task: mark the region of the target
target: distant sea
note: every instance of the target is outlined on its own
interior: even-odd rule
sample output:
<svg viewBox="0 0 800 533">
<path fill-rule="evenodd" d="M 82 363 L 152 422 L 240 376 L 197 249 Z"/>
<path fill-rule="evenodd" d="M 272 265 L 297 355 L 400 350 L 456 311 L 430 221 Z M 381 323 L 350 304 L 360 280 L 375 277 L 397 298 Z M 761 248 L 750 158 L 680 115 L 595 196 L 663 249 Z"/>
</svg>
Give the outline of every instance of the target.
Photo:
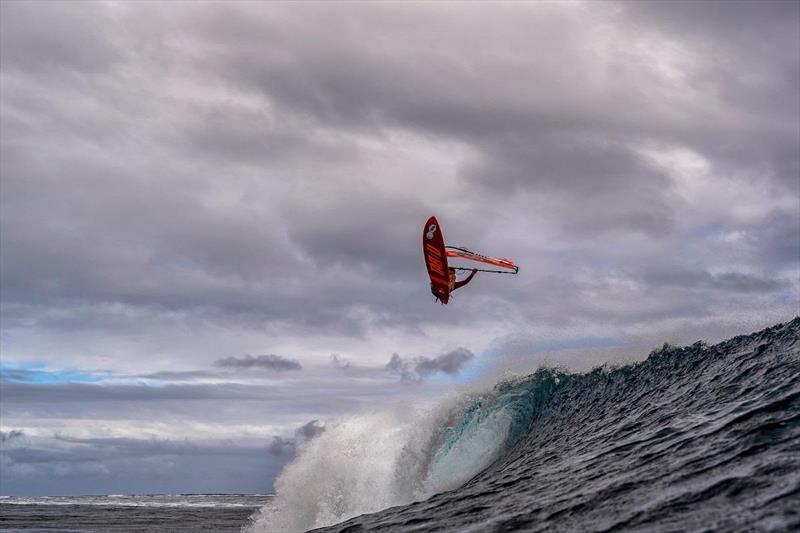
<svg viewBox="0 0 800 533">
<path fill-rule="evenodd" d="M 273 497 L 268 495 L 233 495 L 180 494 L 172 495 L 45 496 L 31 497 L 0 496 L 0 532 L 48 532 L 92 533 L 109 532 L 193 532 L 238 533 L 254 512 Z"/>
</svg>

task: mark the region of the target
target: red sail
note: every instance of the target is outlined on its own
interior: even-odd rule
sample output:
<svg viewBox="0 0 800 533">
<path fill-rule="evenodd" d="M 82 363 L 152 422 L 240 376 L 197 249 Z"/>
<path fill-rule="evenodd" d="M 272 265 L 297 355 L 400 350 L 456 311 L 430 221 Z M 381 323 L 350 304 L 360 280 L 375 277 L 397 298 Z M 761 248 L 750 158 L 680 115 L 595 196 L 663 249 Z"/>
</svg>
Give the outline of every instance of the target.
<svg viewBox="0 0 800 533">
<path fill-rule="evenodd" d="M 422 240 L 423 252 L 427 269 L 431 282 L 431 289 L 433 293 L 443 304 L 447 304 L 449 297 L 449 280 L 448 263 L 447 258 L 448 254 L 445 248 L 443 236 L 441 228 L 436 218 L 433 216 L 428 219 L 423 229 L 423 236 Z"/>
<path fill-rule="evenodd" d="M 500 268 L 506 269 L 514 273 L 518 272 L 518 268 L 512 261 L 502 258 L 494 258 L 478 254 L 462 248 L 452 247 L 447 247 L 446 251 L 448 257 L 455 257 L 468 260 L 491 265 Z"/>
</svg>

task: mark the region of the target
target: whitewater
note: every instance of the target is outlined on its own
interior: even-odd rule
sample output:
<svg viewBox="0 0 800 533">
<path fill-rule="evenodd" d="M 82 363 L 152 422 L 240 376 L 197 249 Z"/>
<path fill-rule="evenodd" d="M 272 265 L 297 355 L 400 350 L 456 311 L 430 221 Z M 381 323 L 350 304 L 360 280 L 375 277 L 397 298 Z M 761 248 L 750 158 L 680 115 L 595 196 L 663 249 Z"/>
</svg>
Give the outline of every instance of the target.
<svg viewBox="0 0 800 533">
<path fill-rule="evenodd" d="M 328 532 L 385 531 L 670 531 L 699 530 L 730 531 L 787 531 L 800 529 L 800 319 L 710 346 L 701 342 L 685 347 L 664 346 L 640 363 L 579 374 L 543 367 L 529 376 L 503 380 L 487 391 L 464 393 L 427 409 L 406 405 L 393 410 L 350 417 L 328 425 L 326 431 L 302 445 L 295 460 L 286 467 L 276 481 L 276 496 L 252 517 L 245 533 L 305 531 L 316 528 Z"/>
</svg>

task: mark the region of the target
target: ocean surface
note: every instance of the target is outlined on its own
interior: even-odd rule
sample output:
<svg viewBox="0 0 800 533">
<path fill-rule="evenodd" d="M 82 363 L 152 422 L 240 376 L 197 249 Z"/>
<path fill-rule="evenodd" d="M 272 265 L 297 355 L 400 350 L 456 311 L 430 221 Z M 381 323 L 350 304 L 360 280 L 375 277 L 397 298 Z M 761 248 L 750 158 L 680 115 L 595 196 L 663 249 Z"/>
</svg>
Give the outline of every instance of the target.
<svg viewBox="0 0 800 533">
<path fill-rule="evenodd" d="M 239 532 L 253 512 L 269 500 L 270 496 L 262 495 L 112 495 L 106 496 L 28 497 L 0 497 L 0 531 L 7 533 L 21 531 L 28 533 L 36 531 L 52 533 L 59 532 L 174 532 L 178 533 L 203 532 Z"/>
<path fill-rule="evenodd" d="M 788 323 L 710 346 L 700 342 L 688 347 L 663 347 L 638 364 L 575 374 L 544 367 L 528 377 L 503 380 L 488 391 L 467 393 L 427 411 L 405 406 L 392 411 L 343 419 L 306 444 L 276 480 L 276 495 L 253 518 L 247 533 L 304 531 L 316 527 L 325 532 L 398 531 L 447 531 L 470 532 L 523 531 L 800 531 L 800 317 Z"/>
<path fill-rule="evenodd" d="M 327 425 L 325 431 L 301 446 L 296 457 L 276 479 L 276 496 L 249 495 L 97 496 L 50 498 L 0 498 L 0 531 L 126 531 L 284 533 L 314 529 L 325 532 L 398 531 L 488 532 L 511 531 L 800 531 L 800 318 L 711 346 L 699 342 L 688 347 L 662 347 L 640 363 L 577 374 L 544 367 L 528 376 L 507 378 L 486 389 L 460 393 L 431 406 L 402 405 L 392 409 L 343 418 Z"/>
</svg>

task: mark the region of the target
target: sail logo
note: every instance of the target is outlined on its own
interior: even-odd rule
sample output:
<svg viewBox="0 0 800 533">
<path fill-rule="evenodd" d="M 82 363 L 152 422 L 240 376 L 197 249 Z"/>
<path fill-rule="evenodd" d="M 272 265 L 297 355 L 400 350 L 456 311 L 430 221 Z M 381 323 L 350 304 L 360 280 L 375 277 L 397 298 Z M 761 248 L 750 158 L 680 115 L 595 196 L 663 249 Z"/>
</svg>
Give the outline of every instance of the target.
<svg viewBox="0 0 800 533">
<path fill-rule="evenodd" d="M 434 237 L 435 232 L 437 228 L 436 224 L 431 224 L 428 229 L 428 231 L 426 235 L 426 238 L 431 241 Z"/>
<path fill-rule="evenodd" d="M 429 243 L 425 243 L 425 247 L 428 253 L 428 257 L 429 269 L 435 273 L 439 274 L 441 276 L 445 276 L 444 267 L 441 258 L 441 252 L 434 246 Z"/>
</svg>

